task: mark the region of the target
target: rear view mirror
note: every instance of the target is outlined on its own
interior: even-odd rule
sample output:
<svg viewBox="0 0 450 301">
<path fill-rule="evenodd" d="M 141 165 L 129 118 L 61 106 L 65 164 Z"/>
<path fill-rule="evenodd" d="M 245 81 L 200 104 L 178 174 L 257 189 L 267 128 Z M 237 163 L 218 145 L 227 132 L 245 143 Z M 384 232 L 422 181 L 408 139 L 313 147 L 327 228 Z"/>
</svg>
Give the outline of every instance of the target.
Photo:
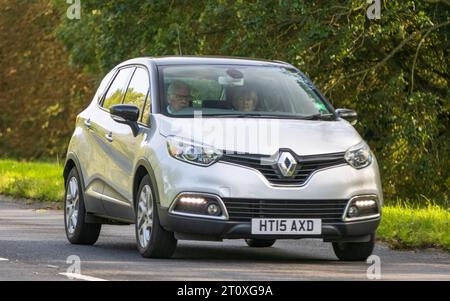
<svg viewBox="0 0 450 301">
<path fill-rule="evenodd" d="M 341 108 L 335 110 L 337 116 L 348 121 L 349 122 L 353 125 L 354 125 L 357 123 L 357 119 L 358 117 L 356 112 L 350 109 Z"/>
<path fill-rule="evenodd" d="M 218 81 L 219 84 L 223 86 L 243 86 L 244 84 L 244 80 L 243 78 L 239 79 L 235 79 L 225 76 L 219 76 Z"/>
<path fill-rule="evenodd" d="M 225 86 L 243 86 L 244 84 L 244 76 L 242 72 L 236 69 L 231 68 L 226 71 L 226 76 L 219 76 L 218 81 L 220 85 Z"/>
<path fill-rule="evenodd" d="M 134 136 L 136 136 L 139 130 L 139 127 L 137 123 L 139 116 L 139 108 L 133 105 L 123 104 L 117 104 L 119 105 L 114 105 L 110 107 L 110 114 L 113 120 L 117 121 L 115 122 L 126 124 L 130 126 L 133 132 Z"/>
</svg>

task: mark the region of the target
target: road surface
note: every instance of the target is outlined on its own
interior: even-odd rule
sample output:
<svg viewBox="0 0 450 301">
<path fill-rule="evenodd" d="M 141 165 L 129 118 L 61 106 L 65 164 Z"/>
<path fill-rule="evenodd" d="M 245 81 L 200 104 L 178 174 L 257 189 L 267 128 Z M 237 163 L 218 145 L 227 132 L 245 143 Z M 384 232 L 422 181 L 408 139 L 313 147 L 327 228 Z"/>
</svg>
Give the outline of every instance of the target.
<svg viewBox="0 0 450 301">
<path fill-rule="evenodd" d="M 63 226 L 63 212 L 58 210 L 40 209 L 38 205 L 26 205 L 6 197 L 0 196 L 0 280 L 53 280 L 60 281 L 71 280 L 66 273 L 73 272 L 78 265 L 73 259 L 80 258 L 80 276 L 78 280 L 257 280 L 367 280 L 367 271 L 370 265 L 364 262 L 341 262 L 337 260 L 330 244 L 315 240 L 287 240 L 279 241 L 271 248 L 253 249 L 246 246 L 243 240 L 227 240 L 223 242 L 205 242 L 181 241 L 172 259 L 143 259 L 136 250 L 133 226 L 103 226 L 100 238 L 94 246 L 84 246 L 70 245 L 66 239 Z M 379 256 L 381 263 L 380 270 L 381 280 L 450 280 L 450 253 L 435 250 L 393 251 L 383 244 L 377 244 L 374 254 Z"/>
</svg>

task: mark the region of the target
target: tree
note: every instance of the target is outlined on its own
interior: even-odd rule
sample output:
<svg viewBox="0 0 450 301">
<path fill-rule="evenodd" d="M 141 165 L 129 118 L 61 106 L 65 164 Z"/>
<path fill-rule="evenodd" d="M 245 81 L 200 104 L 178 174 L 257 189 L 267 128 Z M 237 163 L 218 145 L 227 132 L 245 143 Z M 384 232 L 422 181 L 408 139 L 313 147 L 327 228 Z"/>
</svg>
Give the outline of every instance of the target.
<svg viewBox="0 0 450 301">
<path fill-rule="evenodd" d="M 2 110 L 0 117 L 0 156 L 7 156 L 23 158 L 64 157 L 66 148 L 75 123 L 75 117 L 89 101 L 92 94 L 91 80 L 77 68 L 67 65 L 68 55 L 63 50 L 62 44 L 55 38 L 54 29 L 59 23 L 59 14 L 49 1 L 0 0 L 0 102 Z"/>
<path fill-rule="evenodd" d="M 433 198 L 448 206 L 448 189 L 450 185 L 449 106 L 448 88 L 449 84 L 449 2 L 445 0 L 414 1 L 410 0 L 391 0 L 383 2 L 381 20 L 370 20 L 365 16 L 369 5 L 363 0 L 305 1 L 240 1 L 159 1 L 119 0 L 113 1 L 83 0 L 81 21 L 75 21 L 62 18 L 57 35 L 70 53 L 71 61 L 82 67 L 98 80 L 116 64 L 131 57 L 181 54 L 204 55 L 225 55 L 258 57 L 288 61 L 306 72 L 336 107 L 348 107 L 357 110 L 360 116 L 359 131 L 369 143 L 379 159 L 385 193 L 388 200 L 398 197 L 415 199 L 423 195 Z M 63 15 L 68 7 L 59 1 L 53 1 Z"/>
</svg>

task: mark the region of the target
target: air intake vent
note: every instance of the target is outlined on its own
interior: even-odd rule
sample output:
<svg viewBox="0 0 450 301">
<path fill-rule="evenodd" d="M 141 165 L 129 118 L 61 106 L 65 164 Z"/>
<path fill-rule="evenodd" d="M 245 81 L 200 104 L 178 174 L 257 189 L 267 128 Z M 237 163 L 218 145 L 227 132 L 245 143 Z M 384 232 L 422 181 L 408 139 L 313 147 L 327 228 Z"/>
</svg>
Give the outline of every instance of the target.
<svg viewBox="0 0 450 301">
<path fill-rule="evenodd" d="M 315 218 L 322 219 L 322 224 L 331 223 L 342 222 L 342 217 L 348 200 L 266 200 L 226 198 L 223 201 L 227 209 L 230 221 L 249 222 L 253 218 Z"/>
</svg>

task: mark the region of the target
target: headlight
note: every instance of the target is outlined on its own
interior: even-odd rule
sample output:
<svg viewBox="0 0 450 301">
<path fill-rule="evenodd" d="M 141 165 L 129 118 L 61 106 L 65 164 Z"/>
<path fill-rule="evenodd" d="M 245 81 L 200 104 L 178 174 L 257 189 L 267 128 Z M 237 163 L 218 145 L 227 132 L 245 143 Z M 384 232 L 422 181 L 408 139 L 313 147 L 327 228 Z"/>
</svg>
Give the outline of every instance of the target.
<svg viewBox="0 0 450 301">
<path fill-rule="evenodd" d="M 362 142 L 352 147 L 346 151 L 345 158 L 348 163 L 352 166 L 357 169 L 360 169 L 368 166 L 372 163 L 373 156 L 369 147 L 363 140 Z"/>
<path fill-rule="evenodd" d="M 200 165 L 204 166 L 208 166 L 212 164 L 218 160 L 223 153 L 213 147 L 201 144 L 170 135 L 167 139 L 167 146 L 169 154 L 176 159 L 184 161 L 188 163 Z"/>
</svg>

